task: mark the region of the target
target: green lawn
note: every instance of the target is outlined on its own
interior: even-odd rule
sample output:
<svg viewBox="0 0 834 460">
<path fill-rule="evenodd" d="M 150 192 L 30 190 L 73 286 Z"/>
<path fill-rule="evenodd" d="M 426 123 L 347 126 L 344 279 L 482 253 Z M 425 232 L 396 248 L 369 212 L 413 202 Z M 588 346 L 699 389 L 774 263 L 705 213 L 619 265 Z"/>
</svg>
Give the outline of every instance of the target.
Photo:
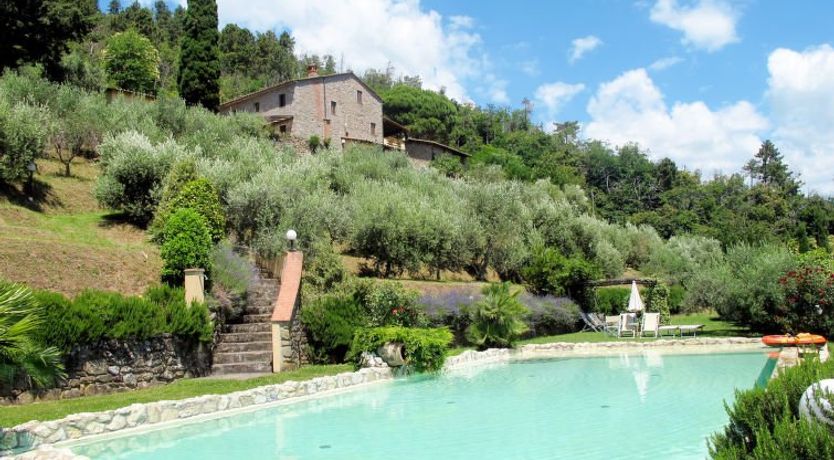
<svg viewBox="0 0 834 460">
<path fill-rule="evenodd" d="M 178 380 L 170 384 L 151 388 L 107 395 L 83 397 L 63 400 L 48 401 L 16 406 L 0 406 L 0 427 L 10 427 L 32 420 L 42 421 L 59 419 L 74 413 L 104 411 L 127 406 L 136 403 L 146 403 L 164 400 L 174 400 L 210 394 L 224 394 L 271 384 L 276 384 L 291 380 L 302 381 L 322 376 L 333 375 L 354 370 L 352 365 L 320 365 L 316 366 L 305 366 L 298 370 L 280 373 L 244 380 L 235 380 L 206 378 Z"/>
<path fill-rule="evenodd" d="M 690 324 L 703 324 L 704 328 L 698 332 L 698 337 L 717 337 L 756 336 L 747 329 L 721 320 L 713 313 L 699 313 L 686 315 L 673 315 L 670 323 L 679 325 Z M 538 337 L 520 341 L 518 345 L 560 342 L 597 342 L 620 341 L 632 341 L 636 340 L 628 337 L 622 338 L 613 337 L 601 332 L 578 332 L 567 334 Z M 660 340 L 652 337 L 635 339 L 640 341 L 647 341 Z"/>
</svg>

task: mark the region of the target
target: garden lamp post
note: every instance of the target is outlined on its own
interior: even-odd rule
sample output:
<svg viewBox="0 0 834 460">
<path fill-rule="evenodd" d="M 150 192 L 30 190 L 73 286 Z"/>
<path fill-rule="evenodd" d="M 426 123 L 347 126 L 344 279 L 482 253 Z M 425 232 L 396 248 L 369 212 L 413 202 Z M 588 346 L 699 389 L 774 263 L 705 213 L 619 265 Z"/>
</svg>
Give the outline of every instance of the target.
<svg viewBox="0 0 834 460">
<path fill-rule="evenodd" d="M 289 229 L 286 234 L 286 239 L 288 240 L 289 244 L 289 250 L 291 251 L 295 251 L 295 242 L 297 238 L 297 234 L 295 230 L 291 229 Z"/>
<path fill-rule="evenodd" d="M 31 161 L 27 164 L 28 178 L 27 187 L 30 194 L 33 193 L 33 176 L 37 168 L 35 161 Z"/>
</svg>

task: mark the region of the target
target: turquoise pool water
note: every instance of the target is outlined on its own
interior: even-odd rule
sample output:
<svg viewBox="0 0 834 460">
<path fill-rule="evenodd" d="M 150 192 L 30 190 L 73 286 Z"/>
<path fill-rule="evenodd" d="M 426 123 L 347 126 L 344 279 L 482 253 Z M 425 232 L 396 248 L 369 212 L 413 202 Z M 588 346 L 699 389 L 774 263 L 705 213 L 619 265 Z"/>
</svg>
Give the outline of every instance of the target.
<svg viewBox="0 0 834 460">
<path fill-rule="evenodd" d="M 632 459 L 647 458 L 702 459 L 707 455 L 706 437 L 727 422 L 722 401 L 732 399 L 734 389 L 752 388 L 767 362 L 765 353 L 735 353 L 731 354 L 685 355 L 640 354 L 608 357 L 526 361 L 472 368 L 436 377 L 417 377 L 370 386 L 350 392 L 131 436 L 78 445 L 71 450 L 95 459 L 380 459 L 576 459 Z"/>
</svg>

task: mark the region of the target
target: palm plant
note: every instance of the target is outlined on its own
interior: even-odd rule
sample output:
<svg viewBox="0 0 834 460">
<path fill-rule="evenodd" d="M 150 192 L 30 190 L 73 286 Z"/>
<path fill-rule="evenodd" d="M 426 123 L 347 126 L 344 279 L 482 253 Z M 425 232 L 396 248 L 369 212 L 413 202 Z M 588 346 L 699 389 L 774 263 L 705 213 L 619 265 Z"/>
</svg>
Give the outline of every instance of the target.
<svg viewBox="0 0 834 460">
<path fill-rule="evenodd" d="M 491 284 L 484 288 L 484 298 L 471 306 L 469 312 L 471 323 L 466 332 L 468 340 L 482 349 L 492 347 L 511 347 L 516 339 L 529 329 L 523 319 L 530 311 L 517 299 L 521 290 L 511 291 L 509 282 Z"/>
<path fill-rule="evenodd" d="M 30 386 L 46 387 L 54 384 L 65 376 L 60 353 L 56 348 L 44 346 L 37 341 L 35 337 L 41 324 L 41 314 L 39 305 L 35 300 L 30 289 L 22 285 L 0 281 L 0 385 L 13 385 L 20 383 Z"/>
</svg>

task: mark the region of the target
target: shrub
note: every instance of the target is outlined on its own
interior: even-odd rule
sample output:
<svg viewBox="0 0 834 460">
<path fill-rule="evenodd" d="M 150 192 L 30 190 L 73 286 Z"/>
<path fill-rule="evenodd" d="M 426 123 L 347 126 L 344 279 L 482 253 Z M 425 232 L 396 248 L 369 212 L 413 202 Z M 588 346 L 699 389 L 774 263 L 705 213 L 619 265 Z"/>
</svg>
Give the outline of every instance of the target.
<svg viewBox="0 0 834 460">
<path fill-rule="evenodd" d="M 37 340 L 37 333 L 43 322 L 43 311 L 27 286 L 0 281 L 0 384 L 11 386 L 21 382 L 29 386 L 48 386 L 65 376 L 57 348 L 47 346 Z"/>
<path fill-rule="evenodd" d="M 322 145 L 320 139 L 317 135 L 311 135 L 308 140 L 307 143 L 309 149 L 311 153 L 316 153 L 316 152 Z"/>
<path fill-rule="evenodd" d="M 231 244 L 227 241 L 223 241 L 215 246 L 211 253 L 211 278 L 213 285 L 219 285 L 227 292 L 235 295 L 241 297 L 245 296 L 252 282 L 255 268 L 251 262 L 235 252 Z"/>
<path fill-rule="evenodd" d="M 745 391 L 737 391 L 733 407 L 727 407 L 730 421 L 723 432 L 714 434 L 710 441 L 710 455 L 716 459 L 746 459 L 751 458 L 770 459 L 793 458 L 830 458 L 834 448 L 834 437 L 828 428 L 822 427 L 829 433 L 824 437 L 819 424 L 800 421 L 798 409 L 801 396 L 810 385 L 822 379 L 834 377 L 834 362 L 821 363 L 817 360 L 807 359 L 798 366 L 787 369 L 777 377 L 769 381 L 766 388 L 757 388 Z"/>
<path fill-rule="evenodd" d="M 27 178 L 29 174 L 28 165 L 41 155 L 45 147 L 47 135 L 46 127 L 47 123 L 46 112 L 42 109 L 23 103 L 11 105 L 4 100 L 0 99 L 0 181 L 15 182 Z"/>
<path fill-rule="evenodd" d="M 154 146 L 144 135 L 133 132 L 128 132 L 106 139 L 100 146 L 102 173 L 96 188 L 96 196 L 100 203 L 108 208 L 124 212 L 133 221 L 143 225 L 149 222 L 160 199 L 162 181 L 176 156 L 183 154 L 179 146 L 171 141 Z"/>
<path fill-rule="evenodd" d="M 592 310 L 598 313 L 609 315 L 615 315 L 624 311 L 627 307 L 631 289 L 619 287 L 596 288 L 594 295 L 594 304 Z"/>
<path fill-rule="evenodd" d="M 351 343 L 350 356 L 356 360 L 364 352 L 374 352 L 381 346 L 389 342 L 400 343 L 404 345 L 406 364 L 418 372 L 436 372 L 442 369 L 448 347 L 452 340 L 452 333 L 447 328 L 412 328 L 391 326 L 393 327 L 365 328 L 357 330 Z"/>
<path fill-rule="evenodd" d="M 674 284 L 669 287 L 669 306 L 671 314 L 675 314 L 680 313 L 686 294 L 685 288 L 678 284 Z"/>
<path fill-rule="evenodd" d="M 599 276 L 599 270 L 592 264 L 581 258 L 566 258 L 553 248 L 540 248 L 533 251 L 533 256 L 527 266 L 522 269 L 522 276 L 532 293 L 541 294 L 567 295 L 584 303 L 586 295 L 587 283 Z"/>
<path fill-rule="evenodd" d="M 467 330 L 466 335 L 469 341 L 482 349 L 493 347 L 511 347 L 516 339 L 529 329 L 523 319 L 529 314 L 529 310 L 518 300 L 519 291 L 511 292 L 509 283 L 503 283 L 491 284 L 484 288 L 484 298 L 470 307 L 469 312 L 471 323 Z"/>
<path fill-rule="evenodd" d="M 779 284 L 785 289 L 785 304 L 765 305 L 767 312 L 771 314 L 772 322 L 782 330 L 793 334 L 810 331 L 821 333 L 829 337 L 834 336 L 834 283 L 834 272 L 813 263 L 788 272 L 779 279 Z"/>
<path fill-rule="evenodd" d="M 116 339 L 146 339 L 157 335 L 164 330 L 165 318 L 164 312 L 162 307 L 143 298 L 130 296 L 123 296 L 117 293 L 91 290 L 85 290 L 73 300 L 73 305 L 79 305 L 84 310 L 100 315 L 104 326 L 103 330 L 92 329 L 101 334 L 97 337 L 90 337 L 92 343 L 99 339 L 106 337 Z"/>
<path fill-rule="evenodd" d="M 537 296 L 525 293 L 518 296 L 521 303 L 529 309 L 530 313 L 526 319 L 529 329 L 527 335 L 533 337 L 569 333 L 577 331 L 581 319 L 578 305 L 566 297 L 542 296 Z"/>
<path fill-rule="evenodd" d="M 308 301 L 326 293 L 333 291 L 347 280 L 348 274 L 342 262 L 341 256 L 335 251 L 329 241 L 315 242 L 313 250 L 305 253 L 305 267 L 302 276 L 302 287 L 304 291 L 304 298 Z"/>
<path fill-rule="evenodd" d="M 39 329 L 39 339 L 44 343 L 55 347 L 64 353 L 68 353 L 75 345 L 93 343 L 101 339 L 108 331 L 107 316 L 100 311 L 95 310 L 94 306 L 85 302 L 74 302 L 68 299 L 61 294 L 47 291 L 35 291 L 35 298 L 42 306 L 45 315 L 43 324 Z"/>
<path fill-rule="evenodd" d="M 165 223 L 172 213 L 181 208 L 189 208 L 195 211 L 204 218 L 213 242 L 219 242 L 226 234 L 226 221 L 217 191 L 212 184 L 204 178 L 199 178 L 186 183 L 168 200 L 163 199 L 160 203 L 159 208 L 153 224 L 160 229 L 164 227 Z"/>
<path fill-rule="evenodd" d="M 163 261 L 162 277 L 178 284 L 184 280 L 184 270 L 188 268 L 204 268 L 209 274 L 211 266 L 210 255 L 212 248 L 211 237 L 203 217 L 195 211 L 189 208 L 183 208 L 174 212 L 167 220 L 163 232 L 164 242 L 161 247 L 160 254 Z"/>
<path fill-rule="evenodd" d="M 363 309 L 359 302 L 351 296 L 343 295 L 327 295 L 303 306 L 300 313 L 300 318 L 305 327 L 314 360 L 318 362 L 344 362 L 351 345 L 355 330 L 367 324 Z"/>
<path fill-rule="evenodd" d="M 398 326 L 411 327 L 425 325 L 425 319 L 417 305 L 418 292 L 407 289 L 399 282 L 390 281 L 356 280 L 354 287 L 354 296 L 364 310 L 364 314 L 367 319 L 367 326 L 374 327 L 394 325 Z"/>
<path fill-rule="evenodd" d="M 661 324 L 668 324 L 670 317 L 669 294 L 669 289 L 663 282 L 659 282 L 650 289 L 646 301 L 648 311 L 660 313 L 660 318 Z"/>
</svg>

